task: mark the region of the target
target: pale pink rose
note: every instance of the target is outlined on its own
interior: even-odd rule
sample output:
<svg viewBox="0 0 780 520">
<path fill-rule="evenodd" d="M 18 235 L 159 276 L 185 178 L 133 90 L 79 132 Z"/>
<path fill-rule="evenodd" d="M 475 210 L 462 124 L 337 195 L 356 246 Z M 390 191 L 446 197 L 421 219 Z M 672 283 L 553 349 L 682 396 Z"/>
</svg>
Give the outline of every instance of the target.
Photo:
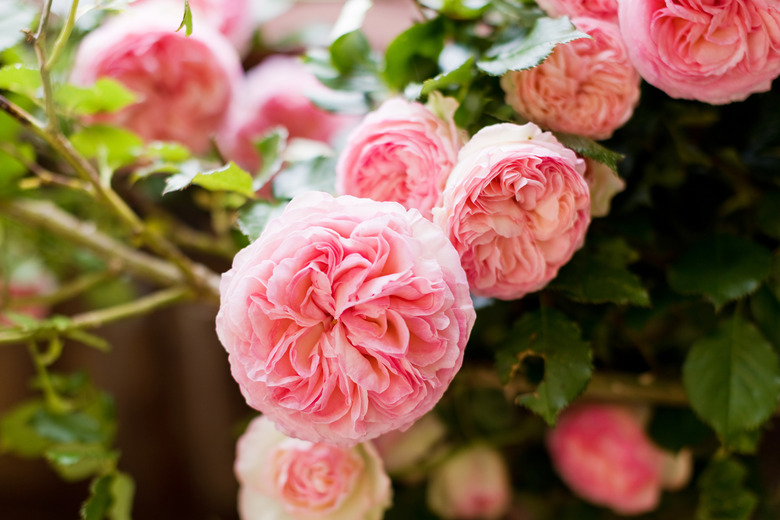
<svg viewBox="0 0 780 520">
<path fill-rule="evenodd" d="M 584 176 L 589 188 L 591 200 L 591 206 L 590 213 L 591 217 L 603 217 L 609 214 L 612 198 L 625 189 L 625 183 L 612 168 L 598 161 L 589 158 L 585 158 L 586 168 Z"/>
<path fill-rule="evenodd" d="M 209 25 L 225 36 L 239 52 L 243 53 L 248 49 L 254 29 L 254 20 L 250 0 L 189 0 L 192 17 L 193 30 L 200 28 L 201 24 Z M 132 9 L 150 4 L 154 4 L 159 7 L 164 3 L 172 3 L 182 16 L 184 12 L 184 3 L 180 0 L 137 0 L 131 5 Z"/>
<path fill-rule="evenodd" d="M 775 0 L 731 0 L 715 2 L 710 0 L 625 0 L 620 2 L 619 11 L 620 27 L 632 61 L 644 79 L 672 97 L 697 100 L 713 104 L 722 104 L 743 100 L 751 94 L 770 90 L 772 80 L 780 76 L 780 4 Z"/>
<path fill-rule="evenodd" d="M 431 510 L 444 519 L 496 519 L 506 514 L 511 500 L 511 488 L 508 468 L 501 454 L 492 447 L 485 445 L 475 445 L 458 452 L 435 469 L 432 473 L 427 491 L 427 503 Z"/>
<path fill-rule="evenodd" d="M 464 137 L 454 124 L 453 117 L 457 104 L 453 99 L 434 97 L 435 105 L 431 108 L 419 103 L 396 98 L 386 101 L 375 111 L 369 114 L 350 135 L 337 164 L 337 189 L 339 193 L 369 198 L 380 201 L 397 201 L 408 209 L 416 208 L 427 218 L 431 218 L 431 210 L 439 200 L 447 179 L 457 159 L 458 150 L 463 146 Z"/>
<path fill-rule="evenodd" d="M 223 123 L 235 88 L 242 74 L 240 61 L 234 49 L 224 37 L 205 25 L 199 28 L 188 38 L 183 31 L 175 32 L 177 24 L 170 24 L 176 17 L 172 9 L 150 5 L 118 16 L 86 36 L 79 47 L 70 80 L 77 85 L 90 85 L 101 77 L 113 78 L 135 93 L 138 99 L 135 103 L 115 113 L 98 115 L 93 120 L 115 124 L 128 128 L 147 140 L 173 140 L 188 146 L 193 152 L 202 153 L 208 150 L 211 137 Z"/>
<path fill-rule="evenodd" d="M 550 16 L 554 17 L 567 16 L 571 18 L 584 16 L 587 17 L 596 18 L 615 23 L 618 21 L 618 0 L 537 0 L 537 4 Z"/>
<path fill-rule="evenodd" d="M 447 432 L 446 425 L 433 413 L 428 413 L 417 421 L 405 431 L 395 430 L 384 434 L 374 439 L 373 443 L 384 462 L 385 468 L 389 474 L 407 477 L 405 481 L 414 480 L 424 475 L 419 467 L 437 454 L 444 446 L 443 442 Z"/>
<path fill-rule="evenodd" d="M 380 520 L 391 501 L 391 482 L 383 470 L 381 460 L 369 442 L 348 448 L 290 438 L 275 429 L 271 420 L 262 416 L 253 420 L 238 442 L 234 469 L 240 484 L 238 509 L 242 520 Z"/>
<path fill-rule="evenodd" d="M 506 102 L 525 118 L 552 130 L 576 134 L 595 139 L 607 139 L 630 118 L 639 100 L 641 79 L 631 62 L 617 25 L 593 18 L 580 17 L 572 20 L 576 27 L 590 36 L 557 46 L 551 55 L 541 64 L 534 68 L 518 71 L 509 71 L 501 79 L 501 85 L 506 94 Z"/>
<path fill-rule="evenodd" d="M 667 454 L 653 444 L 645 434 L 642 423 L 632 409 L 617 405 L 589 403 L 574 406 L 561 414 L 555 427 L 548 432 L 547 445 L 554 466 L 564 482 L 578 495 L 595 504 L 607 507 L 620 514 L 633 515 L 651 511 L 657 507 L 664 484 L 663 469 L 668 462 Z"/>
<path fill-rule="evenodd" d="M 236 255 L 232 269 L 221 277 L 221 304 L 216 323 L 218 336 L 229 354 L 232 373 L 249 405 L 265 413 L 288 435 L 310 441 L 352 445 L 395 429 L 408 427 L 437 403 L 462 363 L 463 353 L 475 316 L 466 279 L 457 254 L 439 228 L 422 217 L 416 210 L 406 210 L 399 204 L 345 196 L 336 198 L 320 192 L 307 192 L 294 198 L 280 217 L 271 221 L 260 237 Z"/>
<path fill-rule="evenodd" d="M 441 206 L 433 208 L 434 221 L 443 228 L 459 253 L 473 294 L 510 300 L 543 288 L 582 245 L 589 222 L 590 201 L 587 183 L 583 177 L 585 164 L 574 152 L 560 144 L 550 132 L 542 132 L 533 122 L 525 125 L 502 124 L 485 127 L 472 137 L 460 152 L 458 161 L 447 183 Z"/>
<path fill-rule="evenodd" d="M 248 72 L 240 91 L 234 99 L 226 127 L 219 135 L 219 143 L 224 155 L 249 171 L 257 171 L 260 165 L 260 158 L 254 143 L 275 127 L 283 127 L 287 130 L 289 139 L 301 138 L 330 143 L 342 132 L 346 132 L 356 121 L 354 116 L 332 113 L 318 107 L 311 101 L 310 96 L 328 92 L 328 88 L 321 84 L 297 57 L 277 55 L 268 58 Z"/>
</svg>

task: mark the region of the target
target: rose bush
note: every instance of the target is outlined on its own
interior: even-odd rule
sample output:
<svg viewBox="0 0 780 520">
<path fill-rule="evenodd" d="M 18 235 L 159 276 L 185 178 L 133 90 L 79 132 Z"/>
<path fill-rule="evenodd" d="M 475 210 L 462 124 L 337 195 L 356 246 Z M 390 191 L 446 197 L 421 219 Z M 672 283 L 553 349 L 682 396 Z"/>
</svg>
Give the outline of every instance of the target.
<svg viewBox="0 0 780 520">
<path fill-rule="evenodd" d="M 309 192 L 294 199 L 279 218 L 272 221 L 258 239 L 236 255 L 232 269 L 222 276 L 220 309 L 217 318 L 217 334 L 228 352 L 232 371 L 249 405 L 265 413 L 289 436 L 349 446 L 411 424 L 435 405 L 460 367 L 465 345 L 475 318 L 466 278 L 455 251 L 440 230 L 414 210 L 407 211 L 396 203 L 374 201 L 346 196 L 335 198 L 323 193 Z"/>
<path fill-rule="evenodd" d="M 329 520 L 379 520 L 390 503 L 391 495 L 390 480 L 384 472 L 381 460 L 370 443 L 347 448 L 289 438 L 277 430 L 269 419 L 261 416 L 253 420 L 238 442 L 235 464 L 235 472 L 240 484 L 238 510 L 243 520 L 297 520 L 308 519 Z"/>
<path fill-rule="evenodd" d="M 434 221 L 442 227 L 460 255 L 472 292 L 477 295 L 505 299 L 515 299 L 541 288 L 549 282 L 582 244 L 589 222 L 590 201 L 588 187 L 583 177 L 585 164 L 574 152 L 560 144 L 552 134 L 542 131 L 532 123 L 524 125 L 500 124 L 483 128 L 464 146 L 446 186 L 441 206 L 434 208 Z"/>
<path fill-rule="evenodd" d="M 557 131 L 572 133 L 596 139 L 607 139 L 631 117 L 640 96 L 640 77 L 631 62 L 617 26 L 610 22 L 593 18 L 579 17 L 572 20 L 576 27 L 589 35 L 590 39 L 579 39 L 560 46 L 539 66 L 529 69 L 509 72 L 502 77 L 501 84 L 506 94 L 506 102 L 524 117 L 542 126 Z"/>
<path fill-rule="evenodd" d="M 697 100 L 713 104 L 722 104 L 743 100 L 751 94 L 769 90 L 773 79 L 780 75 L 780 4 L 770 0 L 733 0 L 725 2 L 666 0 L 622 1 L 619 7 L 620 27 L 632 61 L 644 79 L 673 97 Z"/>
</svg>

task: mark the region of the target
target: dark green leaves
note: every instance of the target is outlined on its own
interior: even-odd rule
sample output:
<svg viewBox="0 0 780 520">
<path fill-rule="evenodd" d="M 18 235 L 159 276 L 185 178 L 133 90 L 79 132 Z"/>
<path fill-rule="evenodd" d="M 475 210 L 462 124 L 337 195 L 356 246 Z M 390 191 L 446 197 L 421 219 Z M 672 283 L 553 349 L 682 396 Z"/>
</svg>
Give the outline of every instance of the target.
<svg viewBox="0 0 780 520">
<path fill-rule="evenodd" d="M 700 490 L 700 500 L 696 514 L 697 520 L 746 520 L 750 518 L 758 502 L 756 495 L 744 487 L 744 482 L 747 476 L 747 472 L 743 464 L 734 459 L 715 459 L 702 474 L 698 482 Z"/>
<path fill-rule="evenodd" d="M 618 171 L 618 165 L 623 158 L 621 154 L 615 152 L 588 138 L 572 134 L 556 132 L 555 136 L 563 145 L 573 150 L 584 157 L 593 159 L 606 165 L 616 172 Z"/>
<path fill-rule="evenodd" d="M 556 310 L 544 309 L 524 315 L 513 327 L 505 347 L 498 352 L 496 360 L 499 375 L 505 384 L 523 369 L 524 361 L 529 358 L 541 358 L 544 364 L 542 381 L 533 393 L 522 395 L 517 398 L 517 403 L 525 406 L 541 416 L 550 426 L 554 425 L 558 414 L 585 389 L 592 373 L 590 344 L 582 339 L 578 325 Z"/>
<path fill-rule="evenodd" d="M 430 21 L 412 26 L 395 38 L 386 51 L 385 72 L 385 79 L 390 86 L 397 90 L 402 90 L 409 82 L 421 82 L 435 75 L 438 71 L 437 61 L 444 44 L 444 26 L 442 18 L 436 18 Z"/>
<path fill-rule="evenodd" d="M 135 485 L 131 477 L 121 472 L 114 473 L 98 477 L 93 481 L 90 487 L 90 496 L 81 508 L 81 520 L 130 520 L 132 501 L 135 489 Z"/>
<path fill-rule="evenodd" d="M 755 428 L 768 419 L 777 406 L 780 389 L 780 368 L 777 355 L 770 345 L 752 324 L 738 317 L 734 317 L 722 324 L 713 334 L 694 343 L 683 367 L 683 382 L 694 411 L 717 432 L 726 445 L 736 440 L 743 431 Z"/>
</svg>

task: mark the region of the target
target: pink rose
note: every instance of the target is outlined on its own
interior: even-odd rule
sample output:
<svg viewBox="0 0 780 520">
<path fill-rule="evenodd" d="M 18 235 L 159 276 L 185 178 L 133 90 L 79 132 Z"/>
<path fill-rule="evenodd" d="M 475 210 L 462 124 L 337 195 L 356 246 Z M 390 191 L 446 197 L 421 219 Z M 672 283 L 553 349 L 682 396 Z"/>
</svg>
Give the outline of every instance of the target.
<svg viewBox="0 0 780 520">
<path fill-rule="evenodd" d="M 126 127 L 147 140 L 173 140 L 188 146 L 193 152 L 202 153 L 208 150 L 211 137 L 223 123 L 235 87 L 241 76 L 241 65 L 235 50 L 222 36 L 205 25 L 197 28 L 189 38 L 182 31 L 176 32 L 174 10 L 150 5 L 115 17 L 85 37 L 78 50 L 71 78 L 75 84 L 89 85 L 101 77 L 110 77 L 117 80 L 137 95 L 137 102 L 115 113 L 99 115 L 96 120 Z"/>
<path fill-rule="evenodd" d="M 238 442 L 235 471 L 240 484 L 239 497 L 239 512 L 242 520 L 380 520 L 391 501 L 390 481 L 384 472 L 381 461 L 370 443 L 347 448 L 289 438 L 275 429 L 273 423 L 267 418 L 262 416 L 253 420 Z"/>
<path fill-rule="evenodd" d="M 615 23 L 618 21 L 618 0 L 537 0 L 537 4 L 551 17 L 560 17 L 565 15 L 571 18 L 584 16 L 603 20 Z"/>
<path fill-rule="evenodd" d="M 431 510 L 444 519 L 495 519 L 505 515 L 510 505 L 511 491 L 509 472 L 502 455 L 490 446 L 482 445 L 474 445 L 457 453 L 447 460 L 432 473 L 427 492 L 427 501 Z"/>
<path fill-rule="evenodd" d="M 339 193 L 371 198 L 380 201 L 397 201 L 408 209 L 416 208 L 427 218 L 431 218 L 431 209 L 438 202 L 447 179 L 456 161 L 458 150 L 463 146 L 464 136 L 455 125 L 452 118 L 457 105 L 454 100 L 434 96 L 432 110 L 419 103 L 396 98 L 385 101 L 376 112 L 370 113 L 350 135 L 337 164 L 337 189 Z"/>
<path fill-rule="evenodd" d="M 591 217 L 603 217 L 609 214 L 612 198 L 625 189 L 625 183 L 612 168 L 598 161 L 589 158 L 585 158 L 586 168 L 584 177 L 589 187 L 591 202 L 591 206 L 590 213 Z"/>
<path fill-rule="evenodd" d="M 218 335 L 229 354 L 232 373 L 249 405 L 268 415 L 288 436 L 350 446 L 392 430 L 407 427 L 435 406 L 459 368 L 475 314 L 458 256 L 440 229 L 413 210 L 408 211 L 398 204 L 344 196 L 337 198 L 318 192 L 307 192 L 293 199 L 281 216 L 273 220 L 258 239 L 236 255 L 232 269 L 222 276 L 221 303 L 216 322 Z"/>
<path fill-rule="evenodd" d="M 662 488 L 681 487 L 690 476 L 690 456 L 681 455 L 678 460 L 654 445 L 645 434 L 641 420 L 633 410 L 624 406 L 591 403 L 573 406 L 562 413 L 555 428 L 549 431 L 547 438 L 548 449 L 554 466 L 563 480 L 576 494 L 593 503 L 607 507 L 620 514 L 633 515 L 651 511 L 657 507 Z"/>
<path fill-rule="evenodd" d="M 585 162 L 558 142 L 550 132 L 542 132 L 533 122 L 525 125 L 501 124 L 482 128 L 461 150 L 458 161 L 447 183 L 441 206 L 433 208 L 434 221 L 442 227 L 460 255 L 472 291 L 475 295 L 511 300 L 540 289 L 550 281 L 583 243 L 589 221 L 590 199 L 587 185 L 583 177 Z"/>
<path fill-rule="evenodd" d="M 753 93 L 770 90 L 772 80 L 780 75 L 780 4 L 775 0 L 734 0 L 715 2 L 708 0 L 626 0 L 619 3 L 619 15 L 621 30 L 634 65 L 645 80 L 675 98 L 693 99 L 713 104 L 722 104 L 743 100 Z"/>
<path fill-rule="evenodd" d="M 32 302 L 24 303 L 18 300 L 39 297 L 51 293 L 57 288 L 57 281 L 51 272 L 37 260 L 28 259 L 11 268 L 6 281 L 0 278 L 0 326 L 12 326 L 15 320 L 5 315 L 6 311 L 29 316 L 36 319 L 44 319 L 49 313 L 48 305 Z M 4 287 L 5 283 L 9 284 Z"/>
<path fill-rule="evenodd" d="M 219 139 L 223 154 L 247 170 L 256 171 L 260 165 L 260 158 L 254 143 L 272 129 L 279 126 L 286 128 L 290 139 L 303 138 L 328 143 L 355 123 L 354 117 L 329 112 L 314 105 L 309 96 L 328 91 L 305 66 L 298 58 L 278 55 L 268 58 L 248 72 L 240 93 L 235 97 L 226 126 Z"/>
<path fill-rule="evenodd" d="M 591 39 L 581 39 L 557 46 L 552 54 L 541 64 L 534 68 L 518 71 L 510 71 L 501 78 L 501 85 L 506 94 L 506 102 L 524 117 L 542 126 L 553 130 L 581 135 L 595 139 L 607 139 L 630 118 L 639 100 L 641 79 L 631 62 L 617 25 L 593 18 L 580 17 L 572 20 L 576 27 L 591 36 Z"/>
</svg>

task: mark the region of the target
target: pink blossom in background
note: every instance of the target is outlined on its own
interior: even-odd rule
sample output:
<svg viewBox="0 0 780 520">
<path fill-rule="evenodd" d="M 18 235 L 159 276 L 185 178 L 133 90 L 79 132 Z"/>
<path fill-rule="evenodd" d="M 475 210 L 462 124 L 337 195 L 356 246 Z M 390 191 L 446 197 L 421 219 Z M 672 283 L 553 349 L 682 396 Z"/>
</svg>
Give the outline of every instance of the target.
<svg viewBox="0 0 780 520">
<path fill-rule="evenodd" d="M 337 167 L 337 189 L 339 193 L 369 198 L 380 201 L 397 201 L 408 209 L 416 208 L 427 218 L 431 218 L 431 209 L 438 202 L 447 179 L 457 159 L 457 154 L 465 139 L 463 134 L 454 124 L 453 115 L 458 106 L 454 99 L 433 96 L 430 106 L 397 98 L 386 101 L 375 111 L 367 115 L 363 121 L 350 135 L 339 159 Z"/>
<path fill-rule="evenodd" d="M 289 139 L 302 138 L 329 143 L 357 122 L 354 116 L 331 113 L 316 106 L 310 99 L 310 95 L 326 93 L 329 89 L 320 83 L 316 78 L 297 57 L 277 55 L 268 58 L 247 73 L 243 86 L 234 100 L 226 127 L 219 137 L 219 143 L 224 155 L 249 171 L 257 171 L 260 165 L 260 158 L 254 143 L 278 125 L 287 129 Z"/>
<path fill-rule="evenodd" d="M 586 168 L 584 177 L 589 187 L 591 202 L 591 209 L 590 213 L 591 217 L 603 217 L 609 214 L 612 198 L 625 189 L 625 183 L 612 168 L 598 161 L 589 158 L 585 158 Z"/>
<path fill-rule="evenodd" d="M 474 445 L 460 451 L 442 463 L 431 475 L 427 492 L 427 502 L 431 510 L 441 517 L 447 519 L 481 519 L 488 520 L 500 518 L 507 513 L 511 499 L 511 488 L 508 468 L 502 454 L 488 445 Z"/>
<path fill-rule="evenodd" d="M 433 412 L 425 415 L 404 431 L 396 430 L 383 434 L 372 441 L 382 459 L 386 470 L 391 475 L 398 475 L 406 481 L 421 479 L 424 475 L 417 467 L 434 456 L 438 455 L 444 445 L 444 439 L 447 433 L 447 429 L 443 422 Z"/>
<path fill-rule="evenodd" d="M 48 305 L 37 303 L 31 303 L 20 306 L 15 304 L 15 300 L 20 300 L 43 296 L 53 292 L 58 286 L 57 280 L 49 270 L 37 260 L 29 259 L 14 266 L 6 272 L 8 279 L 0 279 L 0 326 L 13 325 L 13 320 L 3 314 L 7 311 L 24 315 L 37 319 L 44 319 L 49 313 Z"/>
<path fill-rule="evenodd" d="M 622 0 L 619 7 L 620 26 L 633 63 L 643 78 L 672 97 L 697 100 L 713 104 L 722 104 L 743 100 L 753 93 L 769 91 L 772 81 L 780 75 L 780 4 L 775 0 L 732 0 L 716 2 L 708 0 Z"/>
<path fill-rule="evenodd" d="M 551 130 L 576 134 L 595 139 L 610 138 L 614 131 L 628 121 L 639 101 L 641 79 L 631 62 L 617 24 L 593 18 L 580 17 L 572 20 L 576 27 L 592 37 L 580 39 L 557 46 L 552 54 L 541 64 L 534 68 L 518 71 L 510 71 L 501 78 L 501 85 L 506 94 L 506 102 L 525 118 Z"/>
<path fill-rule="evenodd" d="M 433 208 L 434 222 L 441 226 L 459 253 L 473 294 L 510 300 L 543 288 L 582 245 L 590 219 L 590 200 L 588 186 L 583 176 L 585 164 L 574 152 L 560 144 L 550 132 L 542 132 L 533 122 L 525 125 L 502 124 L 485 127 L 475 134 L 460 152 L 458 161 L 447 183 L 441 206 Z"/>
<path fill-rule="evenodd" d="M 610 22 L 617 23 L 618 19 L 618 0 L 537 0 L 537 4 L 551 17 L 569 16 L 570 18 L 581 17 L 588 17 L 600 19 Z"/>
<path fill-rule="evenodd" d="M 351 446 L 392 430 L 406 428 L 436 405 L 462 363 L 464 349 L 476 316 L 458 255 L 439 228 L 413 210 L 406 211 L 400 204 L 345 196 L 336 198 L 324 193 L 308 192 L 294 198 L 280 217 L 271 221 L 261 236 L 235 256 L 232 269 L 221 276 L 221 303 L 216 322 L 217 333 L 229 356 L 231 371 L 249 405 L 265 413 L 285 434 L 309 441 Z"/>
<path fill-rule="evenodd" d="M 595 504 L 610 508 L 618 514 L 633 515 L 645 513 L 653 510 L 658 506 L 662 488 L 678 488 L 685 484 L 690 476 L 691 462 L 690 455 L 683 455 L 676 459 L 653 444 L 644 432 L 642 421 L 632 409 L 624 406 L 592 403 L 575 405 L 561 414 L 555 427 L 548 432 L 547 445 L 554 466 L 564 482 L 578 495 Z"/>
<path fill-rule="evenodd" d="M 235 472 L 240 484 L 238 509 L 242 520 L 380 520 L 391 502 L 390 480 L 384 472 L 381 461 L 370 443 L 347 448 L 289 438 L 275 429 L 271 420 L 262 416 L 253 420 L 238 442 L 235 466 Z"/>
<path fill-rule="evenodd" d="M 101 77 L 109 77 L 117 80 L 137 95 L 137 102 L 115 113 L 98 115 L 92 121 L 112 123 L 129 129 L 147 140 L 169 140 L 181 142 L 196 153 L 204 153 L 209 149 L 210 139 L 222 125 L 235 89 L 242 73 L 240 61 L 234 49 L 224 37 L 207 26 L 200 27 L 189 37 L 175 30 L 178 10 L 150 5 L 115 17 L 86 36 L 79 46 L 71 77 L 72 82 L 79 85 L 90 85 Z"/>
</svg>

